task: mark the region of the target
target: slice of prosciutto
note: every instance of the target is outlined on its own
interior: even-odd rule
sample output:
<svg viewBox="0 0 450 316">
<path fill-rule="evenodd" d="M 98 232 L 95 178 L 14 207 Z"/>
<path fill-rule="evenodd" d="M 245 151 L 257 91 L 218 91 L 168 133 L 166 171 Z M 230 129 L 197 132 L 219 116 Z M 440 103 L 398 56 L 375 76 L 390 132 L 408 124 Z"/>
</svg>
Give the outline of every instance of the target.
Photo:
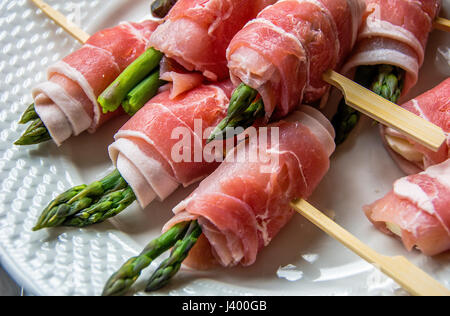
<svg viewBox="0 0 450 316">
<path fill-rule="evenodd" d="M 48 68 L 47 74 L 48 80 L 37 86 L 32 90 L 36 110 L 53 139 L 58 146 L 73 135 L 78 135 L 86 130 L 93 134 L 104 122 L 117 115 L 120 111 L 104 115 L 97 102 L 97 98 L 116 78 L 122 71 L 147 49 L 149 37 L 160 23 L 153 21 L 146 21 L 141 23 L 131 23 L 125 22 L 116 27 L 98 32 L 89 39 L 83 47 L 55 64 Z"/>
<path fill-rule="evenodd" d="M 175 217 L 165 226 L 165 230 L 179 222 L 198 219 L 203 231 L 203 235 L 185 263 L 190 266 L 199 269 L 206 269 L 218 264 L 227 267 L 239 265 L 247 266 L 254 263 L 258 253 L 263 247 L 268 246 L 271 241 L 291 218 L 294 213 L 289 203 L 296 198 L 309 198 L 329 168 L 329 158 L 335 149 L 334 138 L 334 131 L 329 121 L 318 111 L 310 107 L 305 106 L 284 120 L 249 134 L 249 140 L 242 142 L 229 152 L 225 160 L 215 172 L 202 182 L 196 191 L 174 209 Z"/>
<path fill-rule="evenodd" d="M 226 116 L 227 109 L 233 86 L 229 80 L 218 85 L 202 85 L 171 100 L 169 90 L 159 94 L 148 103 L 125 124 L 115 136 L 115 141 L 109 148 L 110 157 L 121 174 L 134 191 L 140 205 L 144 208 L 157 198 L 163 200 L 176 190 L 180 185 L 187 186 L 202 179 L 211 173 L 219 165 L 213 153 L 208 158 L 203 155 L 208 132 Z"/>
<path fill-rule="evenodd" d="M 441 0 L 366 0 L 367 4 L 366 17 L 361 31 L 358 37 L 358 43 L 352 56 L 342 70 L 344 74 L 351 75 L 358 66 L 387 64 L 399 67 L 407 72 L 403 92 L 404 95 L 417 83 L 419 70 L 423 63 L 427 41 L 433 25 L 433 21 L 438 15 L 441 5 Z"/>
<path fill-rule="evenodd" d="M 251 21 L 234 37 L 227 51 L 228 65 L 235 84 L 242 82 L 258 91 L 263 98 L 267 119 L 272 116 L 276 118 L 285 116 L 291 112 L 303 102 L 310 103 L 318 100 L 325 95 L 329 87 L 322 79 L 322 75 L 326 70 L 339 68 L 355 43 L 365 7 L 364 0 L 282 0 L 262 11 L 257 18 Z"/>
<path fill-rule="evenodd" d="M 381 127 L 381 132 L 383 140 L 391 155 L 405 173 L 410 174 L 415 174 L 426 169 L 430 166 L 440 163 L 450 158 L 450 78 L 449 78 L 436 87 L 401 106 L 409 111 L 435 124 L 443 129 L 447 136 L 447 140 L 436 153 L 410 140 L 392 128 Z"/>
<path fill-rule="evenodd" d="M 164 56 L 160 64 L 160 79 L 168 82 L 170 91 L 171 91 L 170 95 L 171 99 L 173 99 L 185 92 L 195 88 L 199 86 L 203 83 L 204 79 L 203 75 L 201 73 L 188 71 L 172 59 L 165 57 Z"/>
<path fill-rule="evenodd" d="M 150 45 L 176 61 L 190 71 L 198 71 L 211 81 L 219 81 L 229 78 L 226 57 L 226 50 L 232 38 L 247 22 L 255 17 L 265 7 L 276 2 L 275 0 L 179 0 L 167 16 L 164 23 L 152 34 Z"/>
<path fill-rule="evenodd" d="M 399 236 L 407 249 L 411 250 L 415 247 L 427 255 L 432 256 L 442 253 L 450 249 L 450 159 L 438 165 L 433 166 L 421 173 L 403 178 L 394 183 L 394 188 L 390 193 L 380 200 L 364 208 L 368 217 L 375 225 L 379 229 L 386 234 Z"/>
</svg>

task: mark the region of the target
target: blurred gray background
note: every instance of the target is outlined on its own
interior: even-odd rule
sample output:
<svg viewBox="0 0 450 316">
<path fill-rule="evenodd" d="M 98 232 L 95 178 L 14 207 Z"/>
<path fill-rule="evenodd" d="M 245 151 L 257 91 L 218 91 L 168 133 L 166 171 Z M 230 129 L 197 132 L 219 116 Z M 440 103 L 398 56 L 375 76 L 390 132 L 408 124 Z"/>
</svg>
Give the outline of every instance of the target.
<svg viewBox="0 0 450 316">
<path fill-rule="evenodd" d="M 11 278 L 3 268 L 0 264 L 0 296 L 19 296 L 23 294 L 21 289 Z"/>
</svg>

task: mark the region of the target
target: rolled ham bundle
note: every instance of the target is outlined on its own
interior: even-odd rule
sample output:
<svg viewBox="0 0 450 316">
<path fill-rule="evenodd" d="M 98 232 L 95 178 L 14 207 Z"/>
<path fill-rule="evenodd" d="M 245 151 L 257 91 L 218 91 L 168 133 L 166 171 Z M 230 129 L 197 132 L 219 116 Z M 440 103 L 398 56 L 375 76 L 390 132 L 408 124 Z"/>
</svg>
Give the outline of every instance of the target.
<svg viewBox="0 0 450 316">
<path fill-rule="evenodd" d="M 250 21 L 233 39 L 227 51 L 228 64 L 234 83 L 242 82 L 258 91 L 263 99 L 267 118 L 285 116 L 304 101 L 308 103 L 316 101 L 326 93 L 328 86 L 322 79 L 324 71 L 339 67 L 356 42 L 357 34 L 365 7 L 364 0 L 282 0 L 262 11 L 255 20 Z"/>
<path fill-rule="evenodd" d="M 116 27 L 98 32 L 90 38 L 82 48 L 50 67 L 47 72 L 48 80 L 33 89 L 33 97 L 35 101 L 35 110 L 45 125 L 56 144 L 59 145 L 73 135 L 78 135 L 86 130 L 92 133 L 105 122 L 120 112 L 104 115 L 97 102 L 97 98 L 116 78 L 122 71 L 146 50 L 150 36 L 159 24 L 154 21 L 146 21 L 141 23 L 122 23 Z"/>
<path fill-rule="evenodd" d="M 233 87 L 229 80 L 218 85 L 202 85 L 174 99 L 170 99 L 170 91 L 163 92 L 156 96 L 128 121 L 115 136 L 115 141 L 109 148 L 110 157 L 122 176 L 132 188 L 140 204 L 144 208 L 156 198 L 164 200 L 181 185 L 187 186 L 209 175 L 219 164 L 215 158 L 205 159 L 203 155 L 203 150 L 206 144 L 204 133 L 225 117 L 228 103 Z M 180 146 L 181 137 L 188 142 Z M 181 151 L 189 156 L 179 157 Z"/>
<path fill-rule="evenodd" d="M 198 269 L 207 269 L 216 264 L 228 267 L 240 264 L 246 266 L 253 264 L 259 251 L 270 243 L 282 228 L 294 215 L 289 203 L 296 198 L 308 198 L 329 169 L 329 158 L 335 149 L 333 128 L 327 119 L 315 109 L 305 106 L 282 121 L 272 125 L 264 133 L 261 129 L 255 138 L 251 137 L 248 142 L 241 142 L 233 151 L 229 152 L 225 160 L 214 173 L 204 180 L 193 194 L 174 209 L 176 215 L 164 228 L 168 229 L 179 222 L 197 220 L 202 228 L 203 234 L 191 252 L 186 264 Z"/>
<path fill-rule="evenodd" d="M 165 21 L 153 34 L 150 41 L 151 46 L 165 54 L 165 56 L 173 59 L 189 71 L 198 71 L 211 81 L 219 81 L 228 78 L 228 71 L 226 57 L 226 50 L 232 38 L 247 22 L 255 17 L 265 7 L 276 2 L 275 0 L 179 0 L 169 13 Z"/>
<path fill-rule="evenodd" d="M 392 128 L 381 127 L 381 133 L 384 141 L 391 155 L 405 173 L 410 174 L 416 174 L 426 169 L 430 166 L 441 163 L 450 158 L 450 77 L 438 86 L 403 105 L 404 108 L 435 124 L 443 129 L 447 136 L 447 142 L 442 145 L 438 152 L 434 152 L 410 140 Z"/>
<path fill-rule="evenodd" d="M 433 21 L 438 15 L 441 4 L 441 0 L 366 0 L 367 5 L 366 16 L 362 29 L 358 37 L 358 43 L 350 59 L 342 69 L 343 73 L 351 74 L 358 66 L 369 65 L 380 65 L 384 64 L 396 66 L 406 71 L 405 85 L 402 94 L 406 93 L 417 83 L 419 68 L 423 65 L 426 44 L 433 25 Z"/>
<path fill-rule="evenodd" d="M 425 172 L 403 178 L 394 183 L 393 191 L 377 202 L 364 208 L 368 217 L 378 229 L 387 234 L 400 236 L 407 250 L 412 250 L 415 246 L 426 255 L 433 256 L 450 250 L 450 159 L 440 164 L 429 168 Z"/>
</svg>

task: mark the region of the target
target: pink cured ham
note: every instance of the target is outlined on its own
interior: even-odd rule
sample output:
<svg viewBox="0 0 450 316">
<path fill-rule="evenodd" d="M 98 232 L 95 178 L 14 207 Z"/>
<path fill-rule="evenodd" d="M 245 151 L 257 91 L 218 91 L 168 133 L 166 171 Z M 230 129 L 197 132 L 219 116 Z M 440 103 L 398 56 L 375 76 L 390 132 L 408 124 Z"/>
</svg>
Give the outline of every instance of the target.
<svg viewBox="0 0 450 316">
<path fill-rule="evenodd" d="M 170 98 L 173 99 L 185 92 L 195 88 L 201 85 L 204 81 L 204 77 L 199 73 L 191 72 L 187 71 L 180 65 L 173 60 L 166 57 L 165 56 L 161 62 L 160 69 L 160 79 L 169 82 L 171 91 Z"/>
<path fill-rule="evenodd" d="M 265 7 L 276 2 L 275 0 L 179 0 L 170 12 L 165 21 L 154 33 L 151 38 L 151 45 L 169 57 L 174 59 L 190 71 L 198 71 L 211 81 L 219 81 L 229 78 L 226 57 L 226 50 L 232 38 L 247 22 L 255 17 Z"/>
<path fill-rule="evenodd" d="M 163 92 L 156 96 L 128 121 L 115 136 L 115 141 L 109 148 L 110 157 L 125 180 L 129 183 L 137 197 L 140 205 L 144 208 L 156 198 L 164 200 L 181 185 L 187 186 L 209 175 L 219 164 L 213 157 L 206 159 L 203 155 L 203 150 L 206 144 L 206 139 L 205 135 L 225 117 L 230 96 L 233 88 L 229 80 L 218 85 L 202 85 L 173 99 L 170 98 L 170 91 Z"/>
<path fill-rule="evenodd" d="M 367 65 L 389 64 L 405 70 L 407 74 L 403 94 L 407 93 L 417 82 L 419 69 L 423 63 L 428 36 L 432 29 L 433 21 L 439 12 L 441 4 L 441 0 L 366 0 L 367 4 L 366 17 L 361 31 L 358 37 L 358 43 L 354 53 L 342 70 L 345 74 L 351 74 L 358 66 Z"/>
<path fill-rule="evenodd" d="M 150 36 L 159 24 L 154 21 L 146 21 L 141 23 L 122 23 L 116 27 L 98 32 L 89 39 L 83 47 L 52 66 L 48 70 L 48 81 L 37 86 L 33 91 L 36 111 L 49 131 L 55 143 L 59 145 L 73 135 L 78 135 L 87 130 L 92 133 L 105 122 L 114 116 L 118 115 L 120 111 L 104 115 L 97 102 L 97 98 L 116 78 L 123 70 L 146 50 Z"/>
<path fill-rule="evenodd" d="M 328 86 L 321 78 L 324 71 L 337 68 L 341 65 L 346 55 L 349 54 L 356 40 L 358 30 L 365 7 L 364 0 L 283 0 L 263 10 L 256 19 L 249 22 L 234 38 L 230 44 L 227 53 L 228 63 L 233 80 L 236 84 L 242 82 L 258 90 L 264 101 L 267 118 L 273 117 L 282 117 L 291 112 L 304 101 L 310 103 L 318 100 L 327 92 Z"/>
<path fill-rule="evenodd" d="M 450 78 L 449 78 L 436 87 L 401 106 L 409 111 L 435 124 L 443 129 L 447 136 L 447 140 L 436 153 L 410 140 L 392 128 L 381 127 L 381 131 L 383 139 L 391 155 L 405 173 L 410 174 L 414 174 L 424 170 L 433 165 L 438 164 L 450 158 Z"/>
<path fill-rule="evenodd" d="M 301 197 L 306 198 L 310 196 L 329 168 L 329 158 L 335 149 L 333 128 L 327 119 L 315 109 L 305 106 L 282 121 L 272 125 L 265 132 L 260 130 L 258 137 L 250 137 L 250 142 L 242 142 L 227 155 L 226 159 L 215 172 L 202 182 L 199 187 L 189 198 L 182 202 L 174 209 L 175 217 L 166 225 L 165 230 L 178 222 L 197 219 L 203 230 L 203 236 L 192 252 L 186 264 L 198 269 L 205 269 L 217 264 L 228 267 L 240 264 L 246 266 L 253 264 L 259 251 L 270 243 L 282 228 L 291 218 L 294 213 L 290 206 L 290 201 Z"/>
<path fill-rule="evenodd" d="M 416 247 L 426 255 L 433 256 L 450 250 L 450 159 L 440 164 L 429 168 L 424 172 L 401 179 L 395 182 L 393 191 L 382 199 L 364 208 L 369 219 L 382 231 L 388 234 L 398 234 L 407 249 L 410 250 Z M 398 229 L 388 229 L 393 225 Z"/>
</svg>

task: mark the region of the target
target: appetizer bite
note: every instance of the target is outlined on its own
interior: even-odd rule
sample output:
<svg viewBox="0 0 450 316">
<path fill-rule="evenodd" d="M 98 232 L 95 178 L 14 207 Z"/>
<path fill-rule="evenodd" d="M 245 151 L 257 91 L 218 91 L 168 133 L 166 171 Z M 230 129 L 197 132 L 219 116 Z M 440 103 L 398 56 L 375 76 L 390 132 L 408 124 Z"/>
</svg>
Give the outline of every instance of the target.
<svg viewBox="0 0 450 316">
<path fill-rule="evenodd" d="M 324 96 L 329 86 L 321 79 L 325 71 L 339 68 L 355 44 L 358 30 L 365 10 L 365 3 L 361 0 L 341 0 L 291 1 L 280 1 L 262 11 L 255 20 L 250 21 L 232 40 L 227 52 L 228 65 L 233 82 L 240 86 L 232 96 L 241 101 L 230 105 L 227 118 L 220 124 L 211 136 L 211 140 L 224 136 L 227 127 L 237 125 L 245 128 L 253 125 L 259 116 L 254 116 L 253 120 L 248 120 L 247 116 L 241 118 L 242 113 L 246 112 L 258 99 L 262 99 L 265 120 L 282 118 L 292 112 L 304 102 L 314 103 Z M 261 109 L 255 109 L 254 113 L 259 113 Z"/>
<path fill-rule="evenodd" d="M 404 0 L 365 0 L 367 5 L 363 23 L 358 37 L 357 44 L 351 56 L 342 69 L 342 73 L 350 76 L 354 76 L 354 80 L 369 89 L 394 103 L 398 101 L 400 97 L 408 93 L 411 88 L 417 83 L 419 70 L 423 63 L 425 54 L 425 50 L 429 35 L 433 28 L 433 22 L 438 15 L 441 5 L 441 0 L 420 0 L 416 1 Z M 332 121 L 337 135 L 336 140 L 337 144 L 343 143 L 360 120 L 360 113 L 354 109 L 346 105 L 344 99 L 340 104 L 337 112 Z"/>
<path fill-rule="evenodd" d="M 430 167 L 424 172 L 403 178 L 394 183 L 393 190 L 383 198 L 369 206 L 364 207 L 367 216 L 379 230 L 387 234 L 399 237 L 408 251 L 416 248 L 426 255 L 435 256 L 450 249 L 450 159 L 440 164 Z"/>
<path fill-rule="evenodd" d="M 109 279 L 104 290 L 104 295 L 123 295 L 127 292 L 140 275 L 142 270 L 163 253 L 173 247 L 170 257 L 163 262 L 150 278 L 146 290 L 153 291 L 162 288 L 178 272 L 182 264 L 198 269 L 207 269 L 217 265 L 228 267 L 239 265 L 248 266 L 254 263 L 260 250 L 269 245 L 271 241 L 295 214 L 290 205 L 291 201 L 297 198 L 308 198 L 313 192 L 329 169 L 331 156 L 335 149 L 333 128 L 329 121 L 318 111 L 313 108 L 305 106 L 287 118 L 249 135 L 249 139 L 240 143 L 228 153 L 225 160 L 214 173 L 204 180 L 194 192 L 174 209 L 175 216 L 164 228 L 165 233 L 150 243 L 140 255 L 127 261 L 121 269 Z"/>
</svg>

